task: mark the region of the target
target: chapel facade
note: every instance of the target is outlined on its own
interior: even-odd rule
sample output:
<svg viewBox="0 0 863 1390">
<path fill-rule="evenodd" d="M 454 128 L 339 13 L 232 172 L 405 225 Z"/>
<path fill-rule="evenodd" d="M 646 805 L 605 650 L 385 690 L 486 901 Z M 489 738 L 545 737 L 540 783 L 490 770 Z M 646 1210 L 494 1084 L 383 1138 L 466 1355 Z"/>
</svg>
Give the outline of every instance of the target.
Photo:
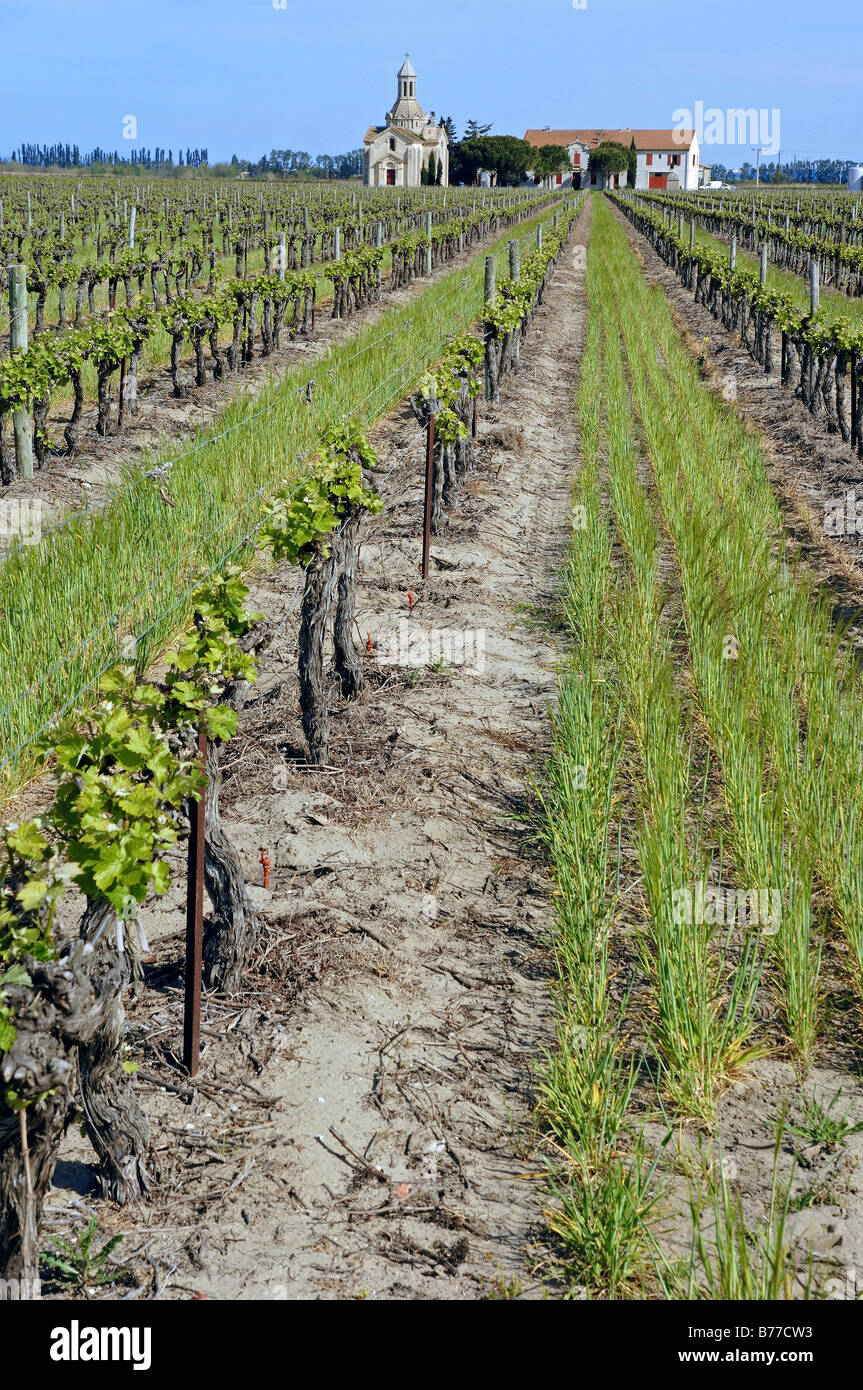
<svg viewBox="0 0 863 1390">
<path fill-rule="evenodd" d="M 407 54 L 405 61 L 397 75 L 398 88 L 396 101 L 386 114 L 384 126 L 370 126 L 364 139 L 364 185 L 369 186 L 419 187 L 422 182 L 422 170 L 426 169 L 428 183 L 447 185 L 449 178 L 449 144 L 445 128 L 426 116 L 416 97 L 417 75 Z"/>
</svg>

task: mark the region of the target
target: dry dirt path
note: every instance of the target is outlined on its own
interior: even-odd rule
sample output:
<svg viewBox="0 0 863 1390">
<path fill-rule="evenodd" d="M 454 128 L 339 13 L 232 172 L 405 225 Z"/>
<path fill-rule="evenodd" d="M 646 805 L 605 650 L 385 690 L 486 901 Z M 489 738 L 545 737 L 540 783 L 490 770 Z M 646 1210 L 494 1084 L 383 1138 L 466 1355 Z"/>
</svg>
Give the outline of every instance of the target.
<svg viewBox="0 0 863 1390">
<path fill-rule="evenodd" d="M 242 998 L 205 1002 L 206 1049 L 198 1085 L 190 1097 L 158 1089 L 148 1077 L 186 1086 L 174 1063 L 182 1014 L 176 965 L 182 942 L 182 879 L 145 919 L 155 957 L 148 984 L 130 1007 L 130 1054 L 142 1067 L 136 1085 L 152 1119 L 163 1185 L 136 1212 L 113 1209 L 89 1195 L 90 1155 L 79 1139 L 69 1138 L 49 1212 L 59 1231 L 95 1210 L 106 1227 L 128 1232 L 122 1249 L 143 1297 L 164 1286 L 167 1297 L 254 1298 L 478 1298 L 517 1278 L 528 1297 L 540 1287 L 526 1272 L 533 1244 L 542 1240 L 542 1198 L 527 1133 L 538 1054 L 551 1040 L 545 931 L 550 917 L 547 876 L 524 821 L 526 783 L 541 767 L 548 740 L 547 703 L 554 693 L 556 652 L 546 623 L 569 530 L 569 490 L 577 449 L 572 403 L 583 333 L 582 275 L 572 248 L 587 238 L 588 208 L 563 254 L 522 353 L 520 371 L 504 381 L 500 407 L 482 407 L 479 455 L 444 533 L 432 543 L 432 574 L 424 586 L 418 575 L 422 447 L 412 415 L 403 407 L 374 433 L 381 459 L 399 465 L 384 489 L 386 511 L 365 530 L 358 582 L 358 627 L 373 642 L 366 693 L 351 707 L 334 703 L 330 769 L 301 769 L 296 669 L 296 573 L 285 568 L 257 579 L 251 601 L 286 622 L 262 662 L 261 676 L 227 757 L 223 809 L 266 925 L 265 961 Z M 390 643 L 406 619 L 413 638 L 438 630 L 473 637 L 485 660 L 421 670 L 388 663 Z M 272 859 L 270 888 L 261 887 L 260 849 Z"/>
</svg>

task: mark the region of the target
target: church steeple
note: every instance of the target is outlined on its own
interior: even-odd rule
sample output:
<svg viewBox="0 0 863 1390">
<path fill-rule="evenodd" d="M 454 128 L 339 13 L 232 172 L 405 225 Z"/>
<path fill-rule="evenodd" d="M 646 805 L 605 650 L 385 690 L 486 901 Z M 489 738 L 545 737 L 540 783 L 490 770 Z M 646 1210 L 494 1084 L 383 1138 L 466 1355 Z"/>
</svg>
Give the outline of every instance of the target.
<svg viewBox="0 0 863 1390">
<path fill-rule="evenodd" d="M 420 133 L 426 128 L 427 118 L 416 98 L 417 75 L 411 63 L 409 55 L 406 54 L 404 62 L 397 75 L 398 87 L 396 102 L 387 114 L 386 121 L 387 125 L 394 125 L 414 133 Z"/>
<path fill-rule="evenodd" d="M 411 63 L 409 54 L 406 53 L 404 62 L 398 74 L 398 100 L 416 97 L 416 85 L 417 75 Z"/>
</svg>

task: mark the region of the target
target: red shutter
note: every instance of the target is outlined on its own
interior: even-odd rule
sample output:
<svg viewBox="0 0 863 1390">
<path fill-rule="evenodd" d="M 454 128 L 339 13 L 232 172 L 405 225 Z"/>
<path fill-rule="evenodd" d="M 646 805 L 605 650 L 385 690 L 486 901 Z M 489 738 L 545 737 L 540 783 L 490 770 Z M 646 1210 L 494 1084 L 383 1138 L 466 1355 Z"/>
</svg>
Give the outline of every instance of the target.
<svg viewBox="0 0 863 1390">
<path fill-rule="evenodd" d="M 652 152 L 648 152 L 646 156 L 646 162 L 647 166 L 651 166 L 653 162 L 653 157 Z"/>
</svg>

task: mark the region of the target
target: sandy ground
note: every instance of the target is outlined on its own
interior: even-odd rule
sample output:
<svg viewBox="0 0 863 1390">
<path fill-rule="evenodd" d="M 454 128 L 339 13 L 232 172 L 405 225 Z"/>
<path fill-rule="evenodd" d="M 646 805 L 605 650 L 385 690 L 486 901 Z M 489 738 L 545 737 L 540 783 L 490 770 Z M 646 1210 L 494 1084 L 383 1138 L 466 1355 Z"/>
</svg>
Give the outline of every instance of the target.
<svg viewBox="0 0 863 1390">
<path fill-rule="evenodd" d="M 542 1291 L 531 1264 L 542 1255 L 542 1194 L 529 1130 L 535 1063 L 551 1035 L 543 934 L 549 921 L 548 881 L 524 820 L 527 782 L 543 763 L 556 655 L 545 619 L 554 600 L 557 568 L 569 534 L 568 490 L 577 455 L 572 403 L 585 317 L 572 245 L 586 237 L 586 213 L 561 261 L 499 407 L 483 406 L 476 462 L 444 532 L 433 541 L 431 577 L 419 578 L 422 442 L 410 410 L 403 406 L 374 432 L 380 458 L 396 468 L 383 489 L 387 510 L 365 530 L 357 590 L 369 681 L 360 702 L 346 707 L 333 695 L 330 767 L 303 770 L 296 680 L 297 574 L 286 568 L 256 577 L 251 601 L 284 624 L 261 664 L 261 677 L 225 759 L 224 813 L 266 925 L 264 960 L 241 998 L 206 998 L 202 1071 L 191 1088 L 178 1067 L 184 889 L 181 861 L 174 889 L 144 916 L 155 960 L 129 1009 L 130 1055 L 141 1066 L 135 1085 L 152 1119 L 161 1184 L 138 1210 L 118 1210 L 93 1197 L 91 1154 L 76 1131 L 69 1134 L 51 1198 L 46 1234 L 63 1233 L 96 1211 L 104 1228 L 128 1233 L 117 1255 L 132 1271 L 122 1294 L 214 1298 L 482 1298 L 518 1288 L 528 1298 Z M 483 657 L 459 666 L 458 653 L 426 668 L 392 663 L 402 622 L 413 639 L 433 631 L 466 635 Z M 270 888 L 262 888 L 261 849 L 272 859 Z"/>
</svg>

